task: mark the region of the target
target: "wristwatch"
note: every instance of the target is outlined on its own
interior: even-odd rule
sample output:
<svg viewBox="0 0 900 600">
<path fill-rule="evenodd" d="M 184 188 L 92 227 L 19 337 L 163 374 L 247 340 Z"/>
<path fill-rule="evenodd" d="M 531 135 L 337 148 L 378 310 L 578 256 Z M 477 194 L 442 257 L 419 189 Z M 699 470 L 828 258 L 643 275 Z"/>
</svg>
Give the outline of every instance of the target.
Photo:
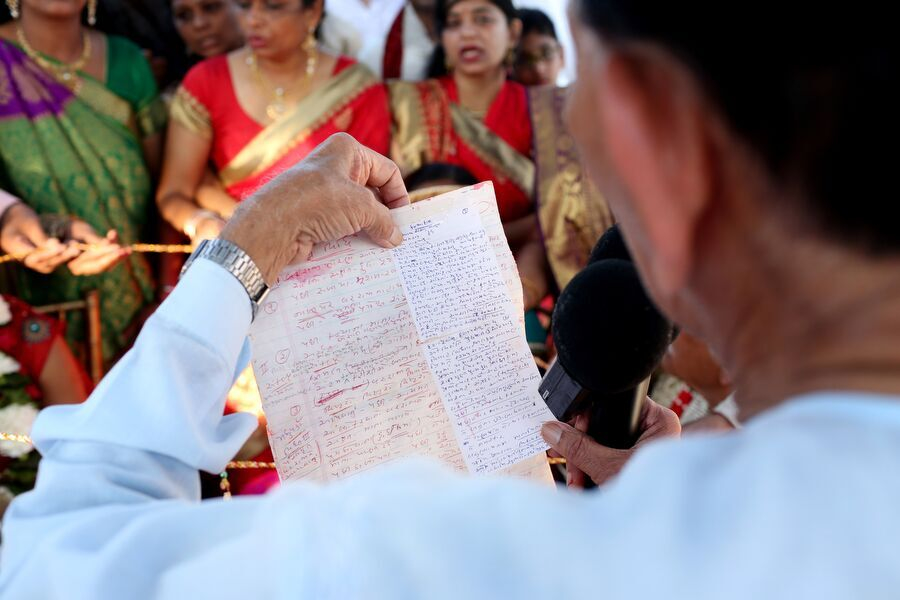
<svg viewBox="0 0 900 600">
<path fill-rule="evenodd" d="M 198 258 L 202 258 L 213 262 L 223 267 L 239 281 L 247 292 L 251 302 L 252 319 L 255 319 L 259 305 L 269 292 L 269 288 L 264 279 L 261 272 L 249 255 L 236 245 L 229 241 L 219 238 L 201 241 L 185 263 L 181 271 L 180 278 Z"/>
</svg>

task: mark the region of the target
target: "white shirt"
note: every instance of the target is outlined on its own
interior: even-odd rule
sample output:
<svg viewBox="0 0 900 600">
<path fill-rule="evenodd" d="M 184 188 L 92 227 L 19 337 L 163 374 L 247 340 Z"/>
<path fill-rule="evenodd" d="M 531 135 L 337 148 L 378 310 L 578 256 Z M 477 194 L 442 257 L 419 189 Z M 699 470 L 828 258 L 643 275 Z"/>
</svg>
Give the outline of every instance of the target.
<svg viewBox="0 0 900 600">
<path fill-rule="evenodd" d="M 334 54 L 350 57 L 357 57 L 362 46 L 362 40 L 357 29 L 339 17 L 329 14 L 322 22 L 319 33 L 319 42 L 324 49 Z"/>
<path fill-rule="evenodd" d="M 382 53 L 388 33 L 393 23 L 405 4 L 405 0 L 369 0 L 368 4 L 360 0 L 327 0 L 325 7 L 327 21 L 329 15 L 335 15 L 356 29 L 362 41 L 362 45 L 356 57 L 375 73 L 382 73 L 381 64 L 372 64 L 371 60 L 377 53 L 377 48 L 381 48 Z"/>
<path fill-rule="evenodd" d="M 403 49 L 400 78 L 405 81 L 420 81 L 426 78 L 428 66 L 436 44 L 430 38 L 426 27 L 412 5 L 407 4 L 403 10 L 402 45 Z M 383 44 L 366 47 L 367 55 L 360 54 L 360 61 L 367 65 L 382 78 L 384 78 L 383 65 L 387 39 L 387 33 Z"/>
<path fill-rule="evenodd" d="M 595 493 L 558 492 L 523 481 L 460 476 L 429 461 L 402 462 L 327 486 L 290 482 L 266 496 L 200 502 L 197 469 L 219 472 L 256 426 L 253 415 L 221 416 L 226 391 L 248 356 L 244 338 L 251 317 L 247 295 L 231 274 L 201 259 L 145 326 L 134 348 L 104 380 L 85 405 L 46 408 L 32 431 L 43 458 L 36 491 L 16 498 L 4 519 L 0 595 L 3 599 L 282 598 L 766 598 L 896 598 L 900 589 L 900 398 L 850 393 L 821 394 L 798 398 L 747 423 L 745 429 L 731 434 L 657 443 L 638 453 L 616 481 Z"/>
</svg>

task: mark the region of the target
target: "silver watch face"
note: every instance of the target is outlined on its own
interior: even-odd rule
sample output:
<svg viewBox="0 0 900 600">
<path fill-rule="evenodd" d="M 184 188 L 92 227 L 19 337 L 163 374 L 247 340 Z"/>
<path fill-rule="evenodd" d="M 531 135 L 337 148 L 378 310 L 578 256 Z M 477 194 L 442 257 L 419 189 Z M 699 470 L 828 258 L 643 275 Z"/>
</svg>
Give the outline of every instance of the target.
<svg viewBox="0 0 900 600">
<path fill-rule="evenodd" d="M 267 284 L 263 283 L 263 287 L 255 301 L 257 304 L 261 304 L 265 299 L 268 295 L 270 291 L 270 287 Z"/>
</svg>

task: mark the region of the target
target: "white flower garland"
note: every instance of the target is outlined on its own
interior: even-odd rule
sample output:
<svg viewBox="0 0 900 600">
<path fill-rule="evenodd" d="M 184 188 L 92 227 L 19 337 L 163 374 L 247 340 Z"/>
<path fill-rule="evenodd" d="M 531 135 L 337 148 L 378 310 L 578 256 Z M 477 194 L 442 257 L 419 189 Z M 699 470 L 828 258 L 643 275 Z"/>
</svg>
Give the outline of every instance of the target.
<svg viewBox="0 0 900 600">
<path fill-rule="evenodd" d="M 0 351 L 0 376 L 2 376 L 13 373 L 19 372 L 20 368 L 20 364 L 12 357 Z"/>
<path fill-rule="evenodd" d="M 20 371 L 20 365 L 15 359 L 0 351 L 0 376 Z M 6 326 L 12 319 L 12 315 L 8 304 L 2 296 L 0 296 L 0 326 Z"/>
<path fill-rule="evenodd" d="M 7 325 L 12 319 L 12 315 L 8 303 L 0 295 L 0 326 Z"/>
<path fill-rule="evenodd" d="M 39 411 L 36 407 L 30 404 L 12 404 L 0 410 L 0 431 L 8 433 L 29 435 Z M 11 441 L 0 441 L 0 454 L 12 458 L 17 458 L 31 452 L 33 445 L 24 443 Z"/>
</svg>

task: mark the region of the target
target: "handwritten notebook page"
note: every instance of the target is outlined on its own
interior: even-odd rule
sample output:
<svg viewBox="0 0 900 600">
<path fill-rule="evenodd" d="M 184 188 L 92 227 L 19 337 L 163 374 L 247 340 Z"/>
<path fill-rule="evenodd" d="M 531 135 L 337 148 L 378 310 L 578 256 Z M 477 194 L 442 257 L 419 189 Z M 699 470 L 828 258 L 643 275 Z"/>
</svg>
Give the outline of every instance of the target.
<svg viewBox="0 0 900 600">
<path fill-rule="evenodd" d="M 491 184 L 483 184 L 393 211 L 394 219 L 406 235 L 402 247 L 387 251 L 358 236 L 317 246 L 308 262 L 284 272 L 270 293 L 251 330 L 253 364 L 267 417 L 271 444 L 281 479 L 311 478 L 326 481 L 362 472 L 385 462 L 413 454 L 434 456 L 457 468 L 482 473 L 500 471 L 549 481 L 549 470 L 542 453 L 546 447 L 538 436 L 539 423 L 553 418 L 536 392 L 539 380 L 522 333 L 521 286 L 503 233 Z"/>
</svg>

